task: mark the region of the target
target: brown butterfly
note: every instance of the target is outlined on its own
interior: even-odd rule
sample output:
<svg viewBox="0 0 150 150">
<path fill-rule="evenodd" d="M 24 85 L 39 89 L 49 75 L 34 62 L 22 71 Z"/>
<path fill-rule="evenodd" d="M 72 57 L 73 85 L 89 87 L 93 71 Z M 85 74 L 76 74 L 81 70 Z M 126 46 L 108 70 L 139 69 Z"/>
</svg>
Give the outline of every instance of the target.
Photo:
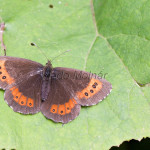
<svg viewBox="0 0 150 150">
<path fill-rule="evenodd" d="M 74 69 L 68 68 L 60 68 L 62 67 L 53 68 L 50 60 L 44 67 L 42 64 L 29 60 L 20 58 L 4 56 L 0 56 L 0 86 L 5 92 L 4 98 L 8 105 L 16 112 L 24 114 L 34 114 L 41 111 L 46 118 L 51 119 L 55 122 L 59 122 L 66 123 L 74 119 L 78 116 L 80 112 L 81 106 L 89 106 L 94 105 L 98 103 L 104 99 L 110 92 L 112 88 L 111 84 L 107 81 L 91 73 Z"/>
</svg>

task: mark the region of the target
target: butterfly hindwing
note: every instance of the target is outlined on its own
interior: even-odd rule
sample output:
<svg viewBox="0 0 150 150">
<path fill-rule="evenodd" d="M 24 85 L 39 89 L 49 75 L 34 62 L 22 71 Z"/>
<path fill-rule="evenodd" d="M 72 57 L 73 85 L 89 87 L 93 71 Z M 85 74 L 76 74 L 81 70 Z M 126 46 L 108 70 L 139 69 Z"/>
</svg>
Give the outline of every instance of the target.
<svg viewBox="0 0 150 150">
<path fill-rule="evenodd" d="M 30 77 L 26 80 L 24 80 L 18 84 L 11 87 L 11 86 L 7 89 L 5 90 L 5 94 L 4 98 L 8 105 L 16 112 L 22 113 L 25 114 L 32 114 L 36 113 L 40 111 L 41 99 L 41 85 L 42 83 L 41 76 L 37 74 L 37 75 Z"/>
<path fill-rule="evenodd" d="M 42 71 L 42 65 L 38 63 L 25 59 L 20 58 L 8 57 L 2 57 L 1 55 L 0 60 L 0 72 L 1 70 L 0 79 L 0 87 L 4 89 L 5 89 L 5 94 L 4 98 L 5 100 L 8 104 L 15 112 L 19 112 L 25 114 L 32 114 L 40 111 L 41 97 L 41 90 L 42 78 L 40 74 L 40 71 Z M 2 78 L 5 77 L 5 79 Z"/>
<path fill-rule="evenodd" d="M 55 79 L 52 79 L 50 87 L 50 92 L 48 98 L 45 102 L 42 102 L 41 107 L 41 111 L 46 118 L 51 119 L 56 122 L 59 122 L 66 123 L 76 118 L 79 114 L 81 106 L 78 104 L 77 103 L 77 102 L 64 87 L 59 80 Z"/>
</svg>

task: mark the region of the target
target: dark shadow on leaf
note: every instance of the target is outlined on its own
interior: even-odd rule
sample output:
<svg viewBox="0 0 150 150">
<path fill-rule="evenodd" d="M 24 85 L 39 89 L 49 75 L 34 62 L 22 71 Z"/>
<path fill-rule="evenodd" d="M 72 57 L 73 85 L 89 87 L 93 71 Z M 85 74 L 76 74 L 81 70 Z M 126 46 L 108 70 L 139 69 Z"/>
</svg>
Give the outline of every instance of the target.
<svg viewBox="0 0 150 150">
<path fill-rule="evenodd" d="M 133 139 L 128 142 L 128 141 L 123 142 L 119 147 L 114 146 L 109 149 L 112 150 L 149 150 L 150 148 L 150 138 L 146 137 L 148 138 L 144 138 L 140 141 L 138 141 Z"/>
</svg>

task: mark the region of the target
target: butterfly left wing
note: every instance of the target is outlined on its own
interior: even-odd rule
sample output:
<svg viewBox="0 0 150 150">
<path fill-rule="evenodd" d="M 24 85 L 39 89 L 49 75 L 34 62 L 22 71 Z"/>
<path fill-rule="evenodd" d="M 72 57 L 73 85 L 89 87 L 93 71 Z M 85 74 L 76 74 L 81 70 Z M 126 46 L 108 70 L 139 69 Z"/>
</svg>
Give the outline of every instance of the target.
<svg viewBox="0 0 150 150">
<path fill-rule="evenodd" d="M 4 89 L 5 90 L 5 94 L 4 98 L 5 100 L 8 104 L 15 112 L 19 112 L 25 114 L 32 114 L 36 113 L 40 111 L 41 97 L 41 87 L 42 77 L 40 73 L 43 69 L 43 65 L 33 61 L 21 58 L 12 57 L 6 56 L 0 56 L 0 88 Z"/>
<path fill-rule="evenodd" d="M 101 79 L 101 78 L 97 76 L 87 72 L 74 69 L 66 68 L 54 68 L 53 73 L 52 81 L 50 87 L 50 91 L 48 99 L 44 102 L 42 103 L 41 108 L 41 112 L 49 119 L 51 119 L 55 121 L 55 122 L 59 122 L 66 123 L 76 118 L 79 114 L 80 110 L 80 106 L 87 106 L 94 105 L 103 100 L 110 92 L 112 88 L 110 83 L 104 79 Z"/>
</svg>

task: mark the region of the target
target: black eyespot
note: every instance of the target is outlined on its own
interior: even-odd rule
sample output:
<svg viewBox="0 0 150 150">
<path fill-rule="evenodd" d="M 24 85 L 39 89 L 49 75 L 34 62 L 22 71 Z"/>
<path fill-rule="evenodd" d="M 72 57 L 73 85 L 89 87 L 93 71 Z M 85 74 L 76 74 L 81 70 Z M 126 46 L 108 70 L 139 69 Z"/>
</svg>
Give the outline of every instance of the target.
<svg viewBox="0 0 150 150">
<path fill-rule="evenodd" d="M 6 76 L 3 76 L 2 79 L 6 79 Z"/>
<path fill-rule="evenodd" d="M 33 103 L 29 103 L 30 107 L 32 104 Z"/>
<path fill-rule="evenodd" d="M 51 8 L 53 8 L 53 5 L 51 4 L 48 6 Z"/>
<path fill-rule="evenodd" d="M 96 88 L 96 86 L 94 85 L 91 86 L 94 88 Z"/>
<path fill-rule="evenodd" d="M 89 93 L 85 92 L 85 95 L 88 96 L 88 94 Z"/>
<path fill-rule="evenodd" d="M 95 91 L 91 90 L 89 91 L 92 93 Z"/>
<path fill-rule="evenodd" d="M 22 102 L 21 100 L 21 104 L 24 104 L 23 100 Z"/>
<path fill-rule="evenodd" d="M 18 96 L 15 97 L 18 98 Z"/>
<path fill-rule="evenodd" d="M 63 113 L 63 111 L 60 112 Z"/>
<path fill-rule="evenodd" d="M 1 65 L 0 68 L 1 70 Z"/>
<path fill-rule="evenodd" d="M 67 110 L 69 110 L 69 107 L 67 107 Z"/>
<path fill-rule="evenodd" d="M 96 82 L 93 84 L 96 86 L 99 84 Z"/>
<path fill-rule="evenodd" d="M 1 72 L 0 72 L 1 75 L 3 73 Z"/>
<path fill-rule="evenodd" d="M 54 112 L 55 112 L 55 109 L 51 110 Z"/>
</svg>

